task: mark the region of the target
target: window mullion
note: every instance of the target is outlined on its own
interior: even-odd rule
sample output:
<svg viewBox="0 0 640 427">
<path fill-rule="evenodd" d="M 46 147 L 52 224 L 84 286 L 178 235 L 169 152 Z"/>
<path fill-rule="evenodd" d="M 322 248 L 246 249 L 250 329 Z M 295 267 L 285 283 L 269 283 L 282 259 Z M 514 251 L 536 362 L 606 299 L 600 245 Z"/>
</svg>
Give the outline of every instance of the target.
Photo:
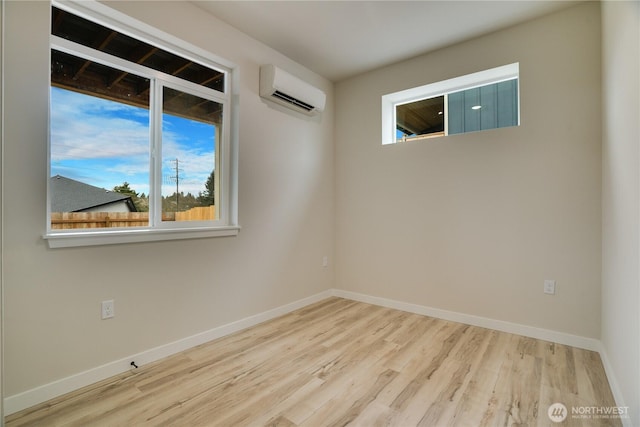
<svg viewBox="0 0 640 427">
<path fill-rule="evenodd" d="M 231 156 L 231 149 L 230 145 L 231 137 L 230 133 L 231 125 L 231 111 L 228 102 L 223 102 L 223 109 L 222 128 L 215 137 L 219 138 L 218 153 L 217 151 L 215 161 L 217 173 L 216 179 L 218 182 L 216 186 L 216 202 L 221 206 L 227 207 L 231 204 L 229 187 L 228 183 L 231 183 L 231 169 L 228 162 L 222 160 Z M 220 213 L 219 218 L 223 223 L 227 223 L 229 211 L 228 209 L 222 209 Z"/>
<path fill-rule="evenodd" d="M 150 175 L 151 179 L 150 186 L 152 197 L 150 209 L 150 226 L 154 228 L 161 224 L 162 218 L 162 196 L 161 192 L 162 186 L 162 105 L 162 83 L 157 79 L 153 79 L 151 83 L 150 104 L 150 134 L 151 153 L 150 166 L 151 171 Z"/>
<path fill-rule="evenodd" d="M 448 94 L 444 94 L 444 112 L 443 110 L 444 118 L 444 134 L 445 136 L 449 135 L 449 113 L 448 98 Z"/>
</svg>

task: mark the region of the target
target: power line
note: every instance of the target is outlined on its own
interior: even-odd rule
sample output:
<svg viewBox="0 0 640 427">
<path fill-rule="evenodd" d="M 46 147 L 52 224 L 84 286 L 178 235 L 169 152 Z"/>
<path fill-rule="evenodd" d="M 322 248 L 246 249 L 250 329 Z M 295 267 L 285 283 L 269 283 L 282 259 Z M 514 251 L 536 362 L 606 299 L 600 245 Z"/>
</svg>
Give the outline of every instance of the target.
<svg viewBox="0 0 640 427">
<path fill-rule="evenodd" d="M 169 162 L 173 164 L 172 169 L 174 170 L 174 174 L 164 178 L 170 182 L 175 182 L 176 186 L 176 192 L 175 190 L 176 198 L 176 212 L 180 211 L 179 210 L 179 190 L 180 178 L 181 178 L 180 174 L 181 170 L 179 166 L 180 162 L 178 158 Z"/>
</svg>

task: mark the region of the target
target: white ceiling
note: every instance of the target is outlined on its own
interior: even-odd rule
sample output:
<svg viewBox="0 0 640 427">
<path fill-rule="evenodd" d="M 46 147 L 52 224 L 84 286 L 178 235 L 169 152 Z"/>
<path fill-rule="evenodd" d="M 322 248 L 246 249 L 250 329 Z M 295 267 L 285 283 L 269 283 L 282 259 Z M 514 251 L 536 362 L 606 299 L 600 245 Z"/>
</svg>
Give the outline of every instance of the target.
<svg viewBox="0 0 640 427">
<path fill-rule="evenodd" d="M 506 27 L 573 5 L 577 1 L 522 0 L 500 1 L 245 1 L 212 1 L 206 0 L 193 2 L 229 24 L 321 75 L 333 81 L 338 81 L 354 75 Z"/>
</svg>

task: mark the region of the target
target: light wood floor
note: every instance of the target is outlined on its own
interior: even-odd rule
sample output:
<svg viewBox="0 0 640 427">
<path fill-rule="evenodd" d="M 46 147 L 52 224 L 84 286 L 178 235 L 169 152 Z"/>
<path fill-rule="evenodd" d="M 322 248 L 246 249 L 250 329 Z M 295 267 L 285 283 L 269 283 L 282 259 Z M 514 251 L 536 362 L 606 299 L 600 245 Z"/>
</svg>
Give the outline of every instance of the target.
<svg viewBox="0 0 640 427">
<path fill-rule="evenodd" d="M 156 363 L 145 366 L 8 417 L 7 426 L 37 425 L 56 426 L 240 426 L 245 425 L 302 426 L 444 426 L 585 425 L 589 426 L 622 425 L 618 419 L 585 420 L 571 417 L 572 406 L 615 406 L 598 353 L 519 336 L 427 317 L 338 298 L 331 298 L 292 313 L 224 338 L 202 345 Z M 546 412 L 554 402 L 564 403 L 570 415 L 562 424 L 552 424 Z"/>
</svg>

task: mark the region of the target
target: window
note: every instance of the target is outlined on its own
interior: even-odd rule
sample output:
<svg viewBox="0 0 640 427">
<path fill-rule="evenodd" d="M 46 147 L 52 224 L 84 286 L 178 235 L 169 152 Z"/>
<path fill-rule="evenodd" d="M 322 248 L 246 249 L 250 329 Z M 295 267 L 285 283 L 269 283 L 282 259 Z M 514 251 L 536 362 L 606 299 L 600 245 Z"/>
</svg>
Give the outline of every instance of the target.
<svg viewBox="0 0 640 427">
<path fill-rule="evenodd" d="M 114 12 L 98 4 L 85 11 L 86 7 L 53 4 L 51 26 L 51 74 L 49 166 L 47 238 L 51 247 L 72 246 L 227 235 L 237 234 L 235 144 L 232 139 L 230 93 L 231 68 L 210 60 L 207 53 L 183 48 L 184 42 L 167 41 L 165 46 L 160 36 L 141 32 L 125 22 L 126 16 L 115 22 Z"/>
<path fill-rule="evenodd" d="M 395 106 L 395 111 L 397 135 L 398 139 L 405 141 L 409 138 L 416 139 L 414 138 L 441 136 L 445 134 L 445 96 L 438 96 L 432 98 L 424 99 Z"/>
<path fill-rule="evenodd" d="M 382 97 L 382 143 L 387 144 L 490 129 L 519 125 L 519 100 L 518 91 L 519 63 L 508 65 L 440 82 L 389 94 Z"/>
</svg>

